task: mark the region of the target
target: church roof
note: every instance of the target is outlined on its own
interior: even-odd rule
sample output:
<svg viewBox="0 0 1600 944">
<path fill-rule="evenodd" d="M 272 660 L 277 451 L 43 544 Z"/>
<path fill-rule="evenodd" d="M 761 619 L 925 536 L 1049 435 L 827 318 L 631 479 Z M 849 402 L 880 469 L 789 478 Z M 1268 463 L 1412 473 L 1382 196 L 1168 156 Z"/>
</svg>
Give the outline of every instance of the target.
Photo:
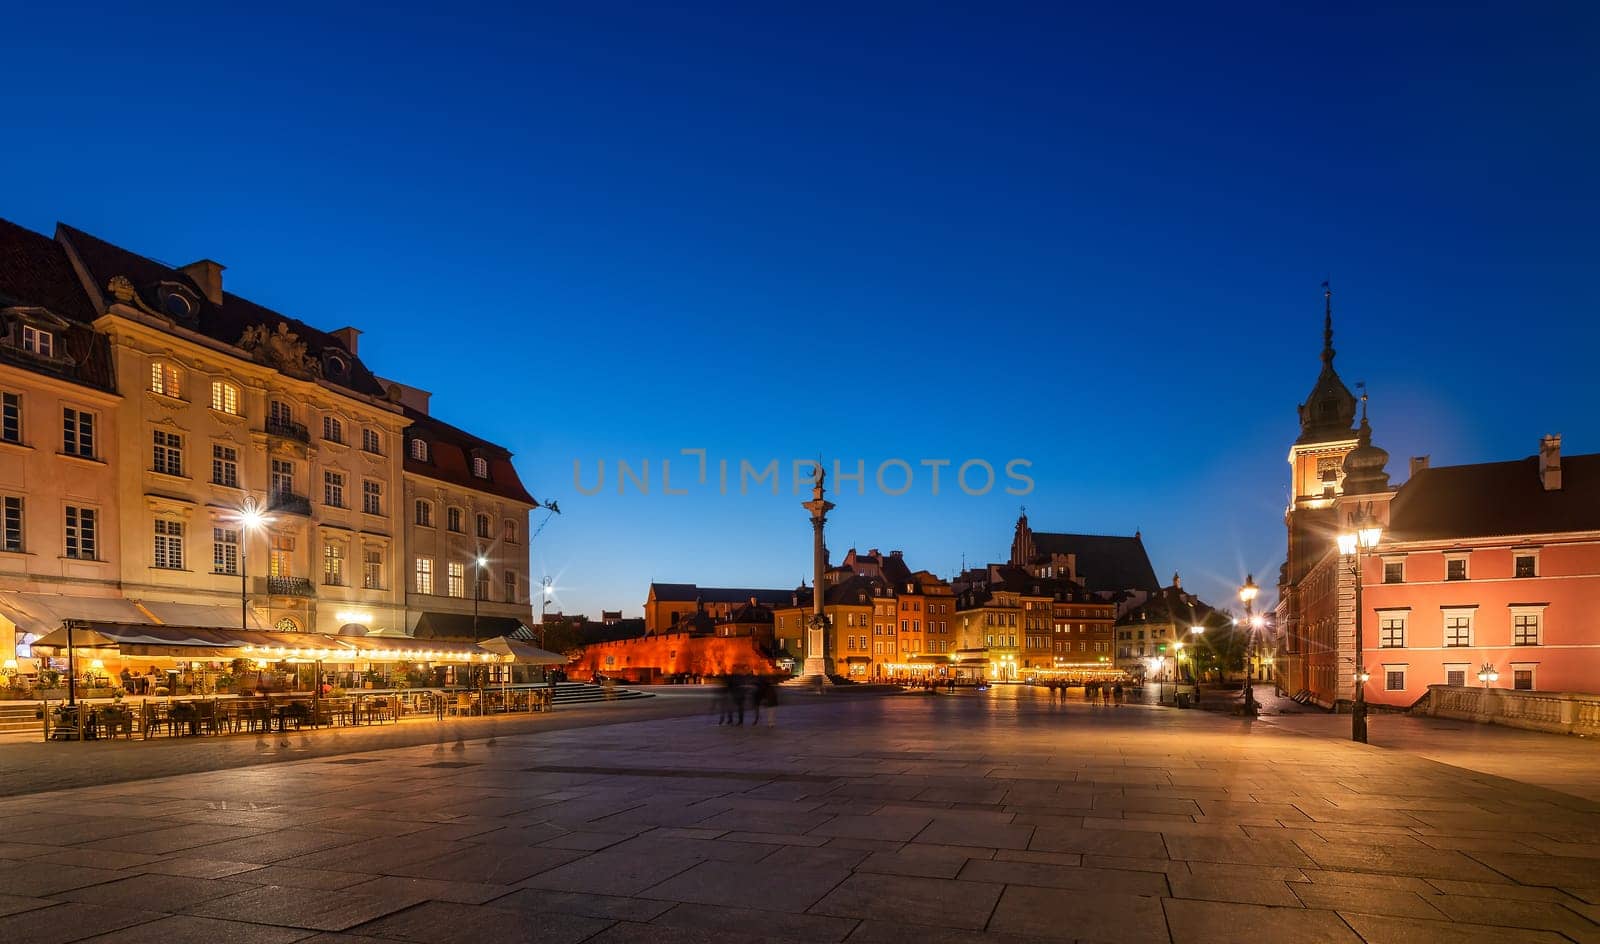
<svg viewBox="0 0 1600 944">
<path fill-rule="evenodd" d="M 1087 589 L 1098 591 L 1136 589 L 1155 590 L 1160 586 L 1140 536 L 1120 536 L 1032 531 L 1031 535 L 1037 557 L 1047 558 L 1053 555 L 1075 555 L 1077 575 Z"/>
<path fill-rule="evenodd" d="M 667 583 L 651 582 L 650 587 L 650 598 L 658 602 L 694 602 L 698 600 L 708 603 L 748 603 L 752 597 L 760 603 L 770 606 L 792 606 L 793 590 L 705 587 L 690 583 Z"/>
<path fill-rule="evenodd" d="M 1331 292 L 1324 282 L 1325 302 L 1324 344 L 1321 355 L 1322 367 L 1317 380 L 1306 400 L 1299 406 L 1301 432 L 1296 444 L 1339 441 L 1354 438 L 1356 399 L 1340 378 L 1334 367 L 1335 350 L 1332 345 Z"/>
<path fill-rule="evenodd" d="M 1600 531 L 1600 454 L 1561 456 L 1561 489 L 1546 490 L 1542 485 L 1538 456 L 1509 461 L 1419 469 L 1398 491 L 1390 507 L 1390 519 L 1384 541 L 1416 541 Z"/>
</svg>

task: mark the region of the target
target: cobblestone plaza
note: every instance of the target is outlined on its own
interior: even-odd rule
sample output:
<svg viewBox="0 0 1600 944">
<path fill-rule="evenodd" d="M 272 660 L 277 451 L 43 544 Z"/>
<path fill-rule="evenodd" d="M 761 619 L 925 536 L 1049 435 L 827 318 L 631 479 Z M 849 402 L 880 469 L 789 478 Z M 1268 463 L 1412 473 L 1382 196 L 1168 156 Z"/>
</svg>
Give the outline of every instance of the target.
<svg viewBox="0 0 1600 944">
<path fill-rule="evenodd" d="M 1391 719 L 1436 754 L 1485 736 L 1525 761 L 1495 774 L 1428 759 L 1407 746 L 1381 747 L 1386 716 L 1374 718 L 1374 746 L 1349 744 L 1319 716 L 1247 722 L 1219 713 L 1054 701 L 1031 689 L 1001 687 L 988 694 L 790 699 L 775 726 L 719 727 L 688 697 L 588 710 L 586 727 L 561 727 L 559 714 L 519 733 L 465 724 L 460 747 L 452 740 L 12 796 L 0 801 L 0 938 L 34 942 L 547 941 L 1052 941 L 1541 942 L 1600 941 L 1600 808 L 1589 798 L 1539 785 L 1545 767 L 1556 786 L 1596 759 L 1595 745 L 1578 739 Z M 0 745 L 0 750 L 98 751 L 106 767 L 158 758 L 146 745 Z"/>
</svg>

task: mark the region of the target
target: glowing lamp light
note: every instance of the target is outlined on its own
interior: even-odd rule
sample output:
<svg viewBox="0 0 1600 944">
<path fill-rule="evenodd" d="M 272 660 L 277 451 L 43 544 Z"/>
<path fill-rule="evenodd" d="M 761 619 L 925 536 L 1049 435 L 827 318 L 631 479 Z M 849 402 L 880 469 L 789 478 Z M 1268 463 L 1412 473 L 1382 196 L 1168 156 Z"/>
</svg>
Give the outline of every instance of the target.
<svg viewBox="0 0 1600 944">
<path fill-rule="evenodd" d="M 1238 595 L 1241 602 L 1248 604 L 1255 600 L 1259 592 L 1259 587 L 1253 583 L 1253 575 L 1247 575 L 1247 579 L 1244 585 L 1239 588 Z"/>
<path fill-rule="evenodd" d="M 1342 533 L 1337 536 L 1337 543 L 1341 555 L 1347 556 L 1352 555 L 1356 552 L 1358 539 L 1356 535 L 1352 533 Z"/>
<path fill-rule="evenodd" d="M 1193 625 L 1190 630 L 1191 634 L 1196 635 L 1203 634 L 1205 630 L 1205 627 L 1201 625 Z"/>
</svg>

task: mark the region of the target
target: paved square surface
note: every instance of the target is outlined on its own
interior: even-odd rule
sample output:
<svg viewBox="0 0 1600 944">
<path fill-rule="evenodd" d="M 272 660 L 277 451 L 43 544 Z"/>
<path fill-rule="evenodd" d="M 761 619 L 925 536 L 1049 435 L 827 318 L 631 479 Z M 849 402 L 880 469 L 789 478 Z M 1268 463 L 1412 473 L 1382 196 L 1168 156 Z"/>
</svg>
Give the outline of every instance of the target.
<svg viewBox="0 0 1600 944">
<path fill-rule="evenodd" d="M 1579 790 L 1550 790 L 1600 766 L 1600 745 L 1552 736 L 1516 736 L 1524 779 L 1440 762 L 1429 757 L 1469 758 L 1497 735 L 1394 718 L 1427 748 L 1358 746 L 1328 735 L 1338 720 L 1248 723 L 1221 714 L 1055 701 L 1030 689 L 1000 687 L 986 694 L 790 698 L 775 727 L 718 727 L 704 713 L 615 715 L 623 723 L 399 747 L 0 798 L 0 940 L 27 942 L 419 942 L 826 941 L 1363 942 L 1600 942 L 1600 807 Z M 138 745 L 104 752 L 103 762 L 138 764 Z M 55 750 L 96 751 L 100 745 L 56 745 Z"/>
</svg>

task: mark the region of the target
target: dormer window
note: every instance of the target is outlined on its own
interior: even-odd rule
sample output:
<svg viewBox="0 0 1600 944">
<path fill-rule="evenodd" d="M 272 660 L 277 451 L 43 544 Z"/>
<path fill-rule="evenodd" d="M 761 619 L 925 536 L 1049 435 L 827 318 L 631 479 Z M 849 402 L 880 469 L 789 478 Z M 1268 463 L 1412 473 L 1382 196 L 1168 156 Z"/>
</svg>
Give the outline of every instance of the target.
<svg viewBox="0 0 1600 944">
<path fill-rule="evenodd" d="M 22 346 L 24 351 L 46 358 L 53 357 L 55 353 L 55 339 L 53 333 L 30 325 L 23 325 L 22 330 Z"/>
<path fill-rule="evenodd" d="M 162 300 L 162 308 L 167 314 L 175 319 L 187 319 L 192 316 L 194 308 L 193 302 L 180 292 L 170 290 Z"/>
<path fill-rule="evenodd" d="M 429 447 L 427 441 L 420 439 L 412 439 L 410 449 L 411 459 L 418 461 L 425 462 L 429 461 Z"/>
<path fill-rule="evenodd" d="M 489 476 L 489 465 L 486 459 L 482 457 L 474 457 L 472 461 L 472 470 L 475 477 L 486 480 Z"/>
</svg>

